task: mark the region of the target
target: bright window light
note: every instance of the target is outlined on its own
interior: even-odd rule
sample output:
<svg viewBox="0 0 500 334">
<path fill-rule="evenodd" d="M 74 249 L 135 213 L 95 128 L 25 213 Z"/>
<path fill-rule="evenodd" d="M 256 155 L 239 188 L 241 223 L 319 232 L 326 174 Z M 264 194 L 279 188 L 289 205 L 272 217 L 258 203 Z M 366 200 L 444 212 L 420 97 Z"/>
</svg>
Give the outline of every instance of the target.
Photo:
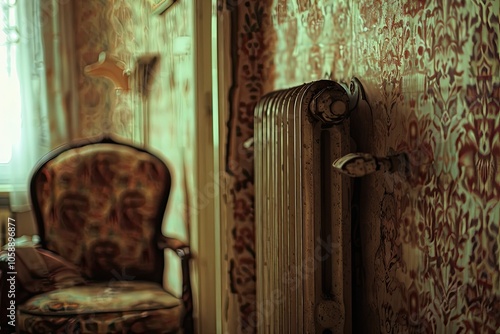
<svg viewBox="0 0 500 334">
<path fill-rule="evenodd" d="M 6 2 L 2 2 L 1 8 L 0 41 L 0 90 L 2 94 L 0 105 L 0 164 L 7 164 L 11 161 L 13 146 L 17 144 L 20 140 L 21 120 L 21 104 L 20 85 L 17 70 L 16 53 L 19 36 L 16 25 L 15 3 Z"/>
</svg>

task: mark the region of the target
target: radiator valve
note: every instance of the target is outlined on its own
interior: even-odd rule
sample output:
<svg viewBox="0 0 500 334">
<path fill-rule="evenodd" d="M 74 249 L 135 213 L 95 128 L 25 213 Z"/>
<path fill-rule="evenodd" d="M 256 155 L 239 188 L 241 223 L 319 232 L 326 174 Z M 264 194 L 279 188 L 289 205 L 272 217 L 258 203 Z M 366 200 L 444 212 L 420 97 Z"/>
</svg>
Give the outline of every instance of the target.
<svg viewBox="0 0 500 334">
<path fill-rule="evenodd" d="M 379 170 L 386 171 L 390 173 L 399 172 L 406 176 L 409 174 L 409 168 L 408 157 L 405 153 L 384 157 L 379 157 L 366 153 L 351 153 L 333 161 L 333 167 L 342 173 L 352 177 L 361 177 L 372 173 Z"/>
</svg>

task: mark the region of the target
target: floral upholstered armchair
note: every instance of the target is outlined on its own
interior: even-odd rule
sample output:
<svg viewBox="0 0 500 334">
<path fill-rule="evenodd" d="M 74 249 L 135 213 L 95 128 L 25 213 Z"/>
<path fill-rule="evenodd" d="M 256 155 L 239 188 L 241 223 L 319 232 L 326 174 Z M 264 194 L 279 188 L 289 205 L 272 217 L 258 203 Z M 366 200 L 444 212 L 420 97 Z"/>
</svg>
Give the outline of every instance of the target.
<svg viewBox="0 0 500 334">
<path fill-rule="evenodd" d="M 69 145 L 50 153 L 35 170 L 31 183 L 31 195 L 42 247 L 81 269 L 86 283 L 57 289 L 33 296 L 18 307 L 18 332 L 31 333 L 188 333 L 193 332 L 191 290 L 189 272 L 190 249 L 178 240 L 163 236 L 161 229 L 164 214 L 170 191 L 171 176 L 165 163 L 153 154 L 128 144 L 120 143 L 108 137 L 102 137 Z M 182 263 L 183 286 L 182 297 L 178 298 L 163 289 L 164 248 L 171 248 L 178 254 Z"/>
</svg>

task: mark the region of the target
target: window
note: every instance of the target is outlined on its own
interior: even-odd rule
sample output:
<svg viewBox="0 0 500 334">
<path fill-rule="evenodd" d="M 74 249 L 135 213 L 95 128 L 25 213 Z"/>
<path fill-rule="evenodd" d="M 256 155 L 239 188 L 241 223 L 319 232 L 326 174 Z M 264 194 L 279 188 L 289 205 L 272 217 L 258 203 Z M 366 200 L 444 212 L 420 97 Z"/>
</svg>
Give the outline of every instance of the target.
<svg viewBox="0 0 500 334">
<path fill-rule="evenodd" d="M 0 191 L 9 191 L 11 208 L 18 213 L 29 209 L 28 191 L 31 171 L 41 156 L 48 151 L 45 138 L 50 135 L 48 118 L 47 79 L 44 59 L 43 36 L 42 26 L 47 29 L 46 34 L 61 42 L 52 32 L 53 25 L 50 21 L 46 25 L 41 24 L 41 12 L 43 4 L 51 5 L 52 1 L 14 0 L 0 0 L 0 89 L 1 93 L 0 104 Z M 51 7 L 47 10 L 49 19 L 53 18 Z M 52 111 L 58 111 L 59 105 L 53 104 Z"/>
<path fill-rule="evenodd" d="M 16 2 L 12 0 L 1 1 L 0 60 L 0 89 L 3 98 L 0 103 L 0 132 L 1 136 L 0 141 L 0 183 L 4 184 L 8 182 L 8 174 L 9 162 L 11 161 L 13 147 L 20 141 L 21 117 L 21 104 L 20 85 L 17 70 L 17 57 L 16 53 L 19 40 L 19 33 L 17 27 Z"/>
</svg>

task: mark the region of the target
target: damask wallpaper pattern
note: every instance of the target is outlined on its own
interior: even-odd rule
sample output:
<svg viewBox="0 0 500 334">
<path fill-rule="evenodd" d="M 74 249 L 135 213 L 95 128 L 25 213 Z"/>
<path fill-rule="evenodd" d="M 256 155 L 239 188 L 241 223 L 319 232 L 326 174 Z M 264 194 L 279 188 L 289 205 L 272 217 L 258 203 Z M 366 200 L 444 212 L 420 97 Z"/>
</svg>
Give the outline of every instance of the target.
<svg viewBox="0 0 500 334">
<path fill-rule="evenodd" d="M 253 170 L 251 156 L 242 149 L 243 143 L 253 135 L 252 113 L 256 100 L 266 92 L 324 78 L 347 81 L 354 76 L 358 77 L 366 88 L 371 110 L 361 110 L 352 118 L 352 132 L 359 150 L 381 156 L 404 151 L 410 153 L 413 175 L 407 179 L 394 175 L 376 174 L 360 180 L 358 254 L 356 283 L 357 313 L 354 318 L 363 320 L 357 329 L 364 333 L 496 333 L 500 327 L 500 147 L 499 0 L 442 1 L 408 0 L 381 1 L 329 0 L 286 0 L 264 1 L 244 0 L 233 7 L 233 65 L 235 90 L 232 95 L 228 161 L 242 161 L 234 175 L 233 195 L 235 205 L 231 275 L 233 288 L 240 301 L 240 332 L 253 332 L 255 302 L 253 188 Z"/>
<path fill-rule="evenodd" d="M 274 33 L 270 24 L 269 8 L 262 2 L 258 1 L 252 2 L 247 1 L 232 8 L 232 26 L 231 31 L 233 47 L 232 53 L 234 80 L 233 92 L 230 96 L 231 114 L 228 124 L 228 151 L 226 165 L 226 171 L 231 177 L 231 191 L 233 207 L 233 216 L 229 220 L 234 224 L 230 227 L 233 240 L 228 240 L 231 249 L 229 263 L 230 289 L 237 297 L 237 315 L 240 319 L 238 331 L 248 333 L 255 331 L 256 298 L 255 269 L 254 191 L 253 158 L 252 151 L 245 148 L 245 142 L 253 137 L 253 108 L 262 95 L 272 90 L 274 80 L 272 48 L 275 44 Z M 232 327 L 231 331 L 237 330 Z"/>
</svg>

